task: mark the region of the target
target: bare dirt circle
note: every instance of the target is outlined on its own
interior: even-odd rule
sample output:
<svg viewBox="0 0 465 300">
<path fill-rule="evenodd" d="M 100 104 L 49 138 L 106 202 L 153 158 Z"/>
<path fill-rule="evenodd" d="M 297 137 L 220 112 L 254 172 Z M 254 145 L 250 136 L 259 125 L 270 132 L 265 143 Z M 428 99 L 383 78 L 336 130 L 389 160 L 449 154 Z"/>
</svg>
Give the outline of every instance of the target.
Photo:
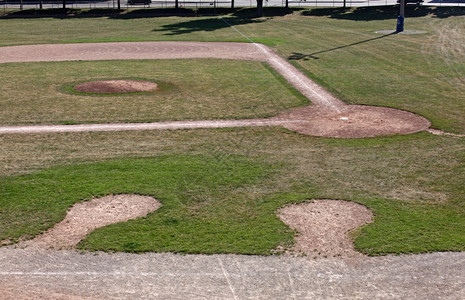
<svg viewBox="0 0 465 300">
<path fill-rule="evenodd" d="M 120 93 L 143 92 L 149 92 L 154 91 L 158 88 L 157 84 L 149 81 L 137 80 L 103 80 L 99 81 L 93 81 L 81 83 L 73 87 L 78 92 L 91 93 L 113 94 Z"/>
<path fill-rule="evenodd" d="M 430 127 L 431 123 L 425 118 L 410 112 L 390 108 L 382 107 L 354 105 L 348 105 L 342 108 L 340 112 L 330 111 L 317 106 L 311 106 L 295 110 L 277 117 L 283 120 L 294 120 L 291 122 L 283 124 L 284 128 L 300 133 L 314 136 L 344 138 L 358 138 L 397 134 L 408 134 L 426 130 Z"/>
</svg>

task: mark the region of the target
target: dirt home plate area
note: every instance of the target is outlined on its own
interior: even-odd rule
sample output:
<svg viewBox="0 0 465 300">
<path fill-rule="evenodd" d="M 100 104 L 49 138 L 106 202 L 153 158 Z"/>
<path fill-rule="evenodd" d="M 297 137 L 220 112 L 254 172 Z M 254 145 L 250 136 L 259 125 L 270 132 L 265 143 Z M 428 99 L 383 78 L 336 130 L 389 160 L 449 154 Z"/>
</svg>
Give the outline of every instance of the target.
<svg viewBox="0 0 465 300">
<path fill-rule="evenodd" d="M 179 255 L 171 254 L 79 253 L 73 249 L 87 234 L 99 227 L 144 216 L 159 209 L 161 205 L 155 198 L 136 195 L 110 195 L 77 204 L 70 208 L 64 220 L 34 239 L 0 248 L 0 299 L 192 299 L 219 298 L 223 299 L 324 298 L 334 299 L 377 298 L 390 299 L 394 296 L 416 299 L 434 296 L 464 295 L 465 277 L 461 267 L 465 259 L 462 253 L 369 258 L 355 251 L 348 234 L 353 230 L 372 221 L 373 215 L 366 207 L 353 202 L 338 200 L 313 200 L 307 203 L 284 207 L 276 212 L 282 221 L 298 232 L 293 249 L 276 249 L 285 255 L 268 257 L 232 255 Z M 311 106 L 295 109 L 271 118 L 244 120 L 206 120 L 153 123 L 7 126 L 0 127 L 0 134 L 55 132 L 136 130 L 153 130 L 261 126 L 280 126 L 305 135 L 342 138 L 358 138 L 397 134 L 406 134 L 429 130 L 430 123 L 427 119 L 409 112 L 388 108 L 345 104 L 319 86 L 268 47 L 254 43 L 194 42 L 130 42 L 124 43 L 65 44 L 0 47 L 0 63 L 50 61 L 151 59 L 210 58 L 265 61 L 312 102 Z M 146 81 L 113 79 L 80 83 L 73 87 L 76 91 L 86 93 L 111 93 L 156 92 L 158 84 Z M 442 294 L 438 294 L 436 286 L 442 286 Z"/>
</svg>

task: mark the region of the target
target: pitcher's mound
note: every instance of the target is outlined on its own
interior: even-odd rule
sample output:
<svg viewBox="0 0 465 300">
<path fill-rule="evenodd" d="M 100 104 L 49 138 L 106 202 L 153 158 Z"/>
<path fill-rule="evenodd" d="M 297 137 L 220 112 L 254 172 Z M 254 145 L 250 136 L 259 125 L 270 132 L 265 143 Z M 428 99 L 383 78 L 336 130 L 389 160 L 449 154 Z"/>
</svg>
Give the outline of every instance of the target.
<svg viewBox="0 0 465 300">
<path fill-rule="evenodd" d="M 82 83 L 73 87 L 76 91 L 88 93 L 103 93 L 101 94 L 110 93 L 119 93 L 142 92 L 148 92 L 156 90 L 158 86 L 157 84 L 149 81 L 135 80 L 105 80 L 101 81 L 94 81 Z"/>
<path fill-rule="evenodd" d="M 397 134 L 408 134 L 426 130 L 431 126 L 430 122 L 423 117 L 406 111 L 390 108 L 370 106 L 353 105 L 349 105 L 344 108 L 342 112 L 335 112 L 320 108 L 316 106 L 311 106 L 295 110 L 277 117 L 281 119 L 293 120 L 283 126 L 286 128 L 301 133 L 315 136 L 343 138 L 358 138 Z"/>
</svg>

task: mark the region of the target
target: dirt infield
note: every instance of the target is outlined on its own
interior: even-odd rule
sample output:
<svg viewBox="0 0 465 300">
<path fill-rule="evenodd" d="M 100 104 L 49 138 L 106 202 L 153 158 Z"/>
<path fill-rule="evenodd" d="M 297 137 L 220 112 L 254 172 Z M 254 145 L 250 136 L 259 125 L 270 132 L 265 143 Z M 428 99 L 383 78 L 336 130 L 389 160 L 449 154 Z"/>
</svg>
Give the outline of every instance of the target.
<svg viewBox="0 0 465 300">
<path fill-rule="evenodd" d="M 276 120 L 280 121 L 284 127 L 305 134 L 328 137 L 339 137 L 346 138 L 396 134 L 404 134 L 427 130 L 430 125 L 429 121 L 415 114 L 387 108 L 362 106 L 350 106 L 345 104 L 310 79 L 271 49 L 261 44 L 253 43 L 199 42 L 125 42 L 123 43 L 99 43 L 65 44 L 0 47 L 0 63 L 15 62 L 50 61 L 95 60 L 150 59 L 200 58 L 213 58 L 264 61 L 268 63 L 290 83 L 313 103 L 311 107 L 296 110 L 271 119 L 251 120 L 239 120 L 243 126 L 257 126 L 257 121 L 266 126 L 276 126 Z M 0 128 L 0 133 L 54 132 L 57 130 L 51 127 L 17 126 Z M 118 126 L 113 126 L 111 130 L 178 129 L 175 123 L 164 122 L 162 126 L 152 126 L 125 124 Z M 221 127 L 219 123 L 214 121 L 193 121 L 191 126 L 182 128 L 204 128 Z M 105 127 L 105 124 L 78 125 L 82 131 L 95 131 Z M 75 131 L 77 127 L 66 127 L 61 126 L 59 131 Z M 223 127 L 227 127 L 233 120 L 225 120 Z"/>
</svg>

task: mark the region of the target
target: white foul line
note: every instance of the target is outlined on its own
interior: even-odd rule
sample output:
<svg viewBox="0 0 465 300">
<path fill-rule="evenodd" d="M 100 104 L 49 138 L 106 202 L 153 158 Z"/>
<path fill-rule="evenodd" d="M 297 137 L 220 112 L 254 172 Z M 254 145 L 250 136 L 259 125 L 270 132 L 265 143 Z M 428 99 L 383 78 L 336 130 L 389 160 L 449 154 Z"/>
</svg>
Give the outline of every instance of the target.
<svg viewBox="0 0 465 300">
<path fill-rule="evenodd" d="M 238 299 L 235 293 L 228 276 L 226 271 L 223 265 L 222 261 L 218 256 L 218 260 L 220 264 L 223 274 L 227 281 L 230 289 L 233 295 L 234 299 Z"/>
<path fill-rule="evenodd" d="M 193 129 L 224 128 L 250 127 L 273 126 L 277 126 L 290 123 L 298 123 L 305 122 L 305 120 L 281 120 L 259 119 L 240 119 L 238 120 L 211 120 L 189 121 L 156 122 L 152 123 L 127 123 L 105 124 L 90 124 L 68 125 L 44 125 L 6 126 L 0 127 L 0 134 L 40 133 L 80 132 L 113 131 L 155 130 L 170 130 Z"/>
</svg>

